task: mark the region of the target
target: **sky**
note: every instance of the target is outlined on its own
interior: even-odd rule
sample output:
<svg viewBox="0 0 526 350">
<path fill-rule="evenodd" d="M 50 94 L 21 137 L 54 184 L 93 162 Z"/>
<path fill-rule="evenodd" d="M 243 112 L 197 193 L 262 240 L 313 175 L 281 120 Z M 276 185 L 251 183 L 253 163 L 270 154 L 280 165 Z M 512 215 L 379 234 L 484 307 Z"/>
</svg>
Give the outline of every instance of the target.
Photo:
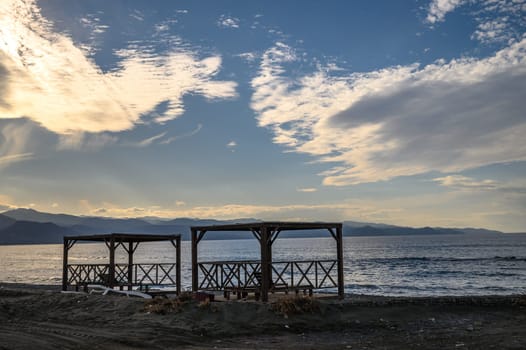
<svg viewBox="0 0 526 350">
<path fill-rule="evenodd" d="M 143 217 L 254 218 L 268 220 L 362 221 L 412 226 L 481 227 L 509 232 L 526 231 L 526 0 L 274 1 L 162 1 L 0 0 L 0 211 L 24 207 L 46 212 L 119 217 Z"/>
</svg>

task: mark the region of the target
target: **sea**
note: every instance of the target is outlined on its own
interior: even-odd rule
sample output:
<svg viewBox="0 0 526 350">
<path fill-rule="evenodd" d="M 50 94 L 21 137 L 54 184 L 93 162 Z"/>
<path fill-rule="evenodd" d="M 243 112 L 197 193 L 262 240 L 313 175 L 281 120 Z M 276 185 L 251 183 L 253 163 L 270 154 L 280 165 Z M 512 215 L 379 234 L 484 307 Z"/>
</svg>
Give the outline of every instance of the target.
<svg viewBox="0 0 526 350">
<path fill-rule="evenodd" d="M 526 294 L 526 234 L 465 234 L 457 235 L 390 236 L 372 237 L 344 237 L 344 267 L 345 293 L 358 294 L 394 296 L 441 296 Z M 60 284 L 62 269 L 62 245 L 18 245 L 0 246 L 0 282 L 39 284 Z M 274 261 L 336 259 L 336 240 L 330 238 L 278 238 L 273 245 L 273 257 Z M 236 260 L 250 260 L 259 258 L 259 245 L 255 239 L 239 240 L 203 240 L 199 245 L 199 261 Z M 168 243 L 145 243 L 140 245 L 135 255 L 135 262 L 151 263 L 175 261 L 175 249 Z M 75 244 L 70 251 L 70 263 L 105 263 L 108 259 L 108 253 L 104 244 L 96 243 Z M 191 289 L 191 251 L 190 242 L 182 241 L 182 289 Z M 127 262 L 125 254 L 117 254 L 117 261 Z"/>
</svg>

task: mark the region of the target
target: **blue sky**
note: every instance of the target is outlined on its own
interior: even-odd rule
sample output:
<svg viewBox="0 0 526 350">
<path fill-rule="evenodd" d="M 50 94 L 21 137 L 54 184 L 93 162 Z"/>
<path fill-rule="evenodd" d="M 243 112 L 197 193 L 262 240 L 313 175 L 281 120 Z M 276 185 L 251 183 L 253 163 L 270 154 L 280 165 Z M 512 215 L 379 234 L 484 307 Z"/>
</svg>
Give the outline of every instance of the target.
<svg viewBox="0 0 526 350">
<path fill-rule="evenodd" d="M 526 71 L 525 0 L 305 1 L 60 1 L 2 0 L 0 10 L 0 211 L 23 206 L 49 212 L 126 217 L 158 216 L 163 217 L 237 218 L 244 217 L 278 220 L 354 220 L 414 226 L 482 227 L 511 231 L 526 231 L 526 114 Z"/>
</svg>

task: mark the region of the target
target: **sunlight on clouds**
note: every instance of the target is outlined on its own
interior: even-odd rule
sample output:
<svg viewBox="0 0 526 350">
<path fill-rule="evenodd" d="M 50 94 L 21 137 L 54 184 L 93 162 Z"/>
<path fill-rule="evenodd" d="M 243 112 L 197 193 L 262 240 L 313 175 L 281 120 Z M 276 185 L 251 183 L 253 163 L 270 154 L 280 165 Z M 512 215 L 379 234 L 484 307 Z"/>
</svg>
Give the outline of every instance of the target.
<svg viewBox="0 0 526 350">
<path fill-rule="evenodd" d="M 179 217 L 227 219 L 246 218 L 251 217 L 261 219 L 283 220 L 294 217 L 306 220 L 316 212 L 318 218 L 329 221 L 348 219 L 350 212 L 354 218 L 372 218 L 378 216 L 385 216 L 389 212 L 394 212 L 390 209 L 379 209 L 374 205 L 363 202 L 357 203 L 344 203 L 309 205 L 278 205 L 274 206 L 268 205 L 230 204 L 211 206 L 188 206 L 184 201 L 177 201 L 175 208 L 162 208 L 158 206 L 144 207 L 123 207 L 106 201 L 98 205 L 83 200 L 81 204 L 85 208 L 89 208 L 88 212 L 92 214 L 113 217 L 123 217 L 154 216 L 164 218 L 175 218 Z"/>
<path fill-rule="evenodd" d="M 139 47 L 119 51 L 120 60 L 119 69 L 105 73 L 91 60 L 86 57 L 84 50 L 77 48 L 69 37 L 52 31 L 49 23 L 41 14 L 34 1 L 23 1 L 7 0 L 0 4 L 0 68 L 1 79 L 7 86 L 0 86 L 0 110 L 5 118 L 29 117 L 57 134 L 74 134 L 80 132 L 98 133 L 106 131 L 115 132 L 129 129 L 139 122 L 142 115 L 152 111 L 160 102 L 168 102 L 167 112 L 158 117 L 156 121 L 161 122 L 176 118 L 184 112 L 183 95 L 190 93 L 200 94 L 208 99 L 220 99 L 236 97 L 236 83 L 227 81 L 215 81 L 211 79 L 220 71 L 221 59 L 218 55 L 199 60 L 190 50 L 174 50 L 162 56 L 152 56 L 143 52 Z"/>
<path fill-rule="evenodd" d="M 275 143 L 281 144 L 294 151 L 313 155 L 320 161 L 335 164 L 323 174 L 324 184 L 337 186 L 386 180 L 399 176 L 413 175 L 432 171 L 453 172 L 489 164 L 526 159 L 526 144 L 522 141 L 526 130 L 526 120 L 523 115 L 526 86 L 526 38 L 484 59 L 463 58 L 447 62 L 442 60 L 420 68 L 418 64 L 392 67 L 368 73 L 355 73 L 348 76 L 331 76 L 329 70 L 320 68 L 312 74 L 294 79 L 286 75 L 283 62 L 294 58 L 291 47 L 280 44 L 268 50 L 262 57 L 259 75 L 252 80 L 253 95 L 251 107 L 256 111 L 259 125 L 273 130 Z"/>
<path fill-rule="evenodd" d="M 94 133 L 76 132 L 71 133 L 63 135 L 59 135 L 59 138 L 57 146 L 57 150 L 74 150 L 95 151 L 99 150 L 108 145 L 115 144 L 118 140 L 116 136 L 114 136 L 104 133 L 92 134 Z"/>
<path fill-rule="evenodd" d="M 448 175 L 448 176 L 432 179 L 436 182 L 443 186 L 455 189 L 455 190 L 472 191 L 493 191 L 506 192 L 521 195 L 526 194 L 526 181 L 510 181 L 505 183 L 489 179 L 479 180 L 461 175 Z"/>
<path fill-rule="evenodd" d="M 298 188 L 297 191 L 299 192 L 308 193 L 312 193 L 317 191 L 317 189 L 315 188 Z"/>
</svg>

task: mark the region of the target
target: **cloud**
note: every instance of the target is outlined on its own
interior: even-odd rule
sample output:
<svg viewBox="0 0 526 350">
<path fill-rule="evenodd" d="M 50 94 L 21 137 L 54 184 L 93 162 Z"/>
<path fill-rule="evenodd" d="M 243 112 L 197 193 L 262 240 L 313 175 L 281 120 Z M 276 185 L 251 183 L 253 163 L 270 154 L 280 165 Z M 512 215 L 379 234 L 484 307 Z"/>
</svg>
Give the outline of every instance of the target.
<svg viewBox="0 0 526 350">
<path fill-rule="evenodd" d="M 144 15 L 141 11 L 137 10 L 134 10 L 128 15 L 138 21 L 144 21 Z"/>
<path fill-rule="evenodd" d="M 0 169 L 12 163 L 30 159 L 33 158 L 34 153 L 28 150 L 27 142 L 30 138 L 34 129 L 34 125 L 27 121 L 22 121 L 18 123 L 9 123 L 4 125 L 0 125 Z"/>
<path fill-rule="evenodd" d="M 226 146 L 228 148 L 233 148 L 237 147 L 237 142 L 232 140 L 231 142 L 230 140 L 229 144 L 228 142 Z"/>
<path fill-rule="evenodd" d="M 475 19 L 478 23 L 477 30 L 472 34 L 471 38 L 484 44 L 503 43 L 520 40 L 523 36 L 526 25 L 526 1 L 522 0 L 480 0 L 479 3 L 480 8 L 475 12 Z"/>
<path fill-rule="evenodd" d="M 97 134 L 81 132 L 74 132 L 74 133 L 63 135 L 59 135 L 57 150 L 72 150 L 93 151 L 97 151 L 109 145 L 115 144 L 118 140 L 116 136 L 105 133 L 99 133 Z"/>
<path fill-rule="evenodd" d="M 0 156 L 0 167 L 7 164 L 21 161 L 33 158 L 33 153 L 26 153 L 12 154 L 10 155 Z"/>
<path fill-rule="evenodd" d="M 250 63 L 254 62 L 257 58 L 258 56 L 256 53 L 252 52 L 244 52 L 246 53 L 242 53 L 235 56 L 238 57 L 239 57 L 246 61 Z"/>
<path fill-rule="evenodd" d="M 236 96 L 236 82 L 214 80 L 221 66 L 221 56 L 212 56 L 201 59 L 191 49 L 174 47 L 171 51 L 154 56 L 146 47 L 134 46 L 115 52 L 120 60 L 115 70 L 104 73 L 98 65 L 86 56 L 86 51 L 76 47 L 72 39 L 63 34 L 53 32 L 51 23 L 43 17 L 34 1 L 6 0 L 0 6 L 0 74 L 4 79 L 0 79 L 0 112 L 4 118 L 28 117 L 57 134 L 116 132 L 130 129 L 159 104 L 165 102 L 167 106 L 166 111 L 155 120 L 161 122 L 176 118 L 184 113 L 183 96 L 190 93 L 201 95 L 209 100 L 232 98 Z"/>
<path fill-rule="evenodd" d="M 190 131 L 190 132 L 179 135 L 174 136 L 166 139 L 160 142 L 160 144 L 169 144 L 177 140 L 185 138 L 191 137 L 199 133 L 203 126 L 201 123 L 199 123 L 194 130 Z"/>
<path fill-rule="evenodd" d="M 471 36 L 471 39 L 476 40 L 484 44 L 503 43 L 508 43 L 510 40 L 517 41 L 522 38 L 526 24 L 526 1 L 522 0 L 433 0 L 429 5 L 426 18 L 426 22 L 432 25 L 445 20 L 445 15 L 464 5 L 469 5 L 469 12 L 473 19 L 477 24 L 477 28 Z"/>
<path fill-rule="evenodd" d="M 232 28 L 236 29 L 239 28 L 239 19 L 235 17 L 225 16 L 227 15 L 221 15 L 218 21 L 217 20 L 217 25 L 222 28 Z"/>
<path fill-rule="evenodd" d="M 150 145 L 157 140 L 161 139 L 162 138 L 166 135 L 166 132 L 164 132 L 159 134 L 143 140 L 134 145 L 138 147 L 145 147 Z"/>
<path fill-rule="evenodd" d="M 318 190 L 315 188 L 298 188 L 297 191 L 299 192 L 310 193 L 315 192 Z"/>
<path fill-rule="evenodd" d="M 469 191 L 495 191 L 519 194 L 526 194 L 526 182 L 512 182 L 504 183 L 489 179 L 479 180 L 461 175 L 450 175 L 433 179 L 436 182 L 443 186 L 452 188 L 456 190 Z"/>
<path fill-rule="evenodd" d="M 432 0 L 428 8 L 428 13 L 426 19 L 427 22 L 432 24 L 443 21 L 447 13 L 451 12 L 463 4 L 467 2 L 466 0 Z"/>
<path fill-rule="evenodd" d="M 139 214 L 143 216 L 154 216 L 166 218 L 187 217 L 201 218 L 232 219 L 246 217 L 251 217 L 263 219 L 283 220 L 293 218 L 300 220 L 311 220 L 315 217 L 319 220 L 324 218 L 327 220 L 343 220 L 347 218 L 351 215 L 356 218 L 363 217 L 372 218 L 392 211 L 389 209 L 379 209 L 372 205 L 367 204 L 363 202 L 359 204 L 351 203 L 335 203 L 311 205 L 264 205 L 230 204 L 211 206 L 190 206 L 183 202 L 176 203 L 175 208 L 162 208 L 158 206 L 146 207 L 124 207 L 108 202 L 104 202 L 99 205 L 92 204 L 87 201 L 83 201 L 82 205 L 90 210 L 83 211 L 95 215 L 102 215 L 112 217 L 135 217 Z"/>
<path fill-rule="evenodd" d="M 493 56 L 481 59 L 467 58 L 447 61 L 441 60 L 421 68 L 418 64 L 391 67 L 372 72 L 330 76 L 328 70 L 320 68 L 310 75 L 295 78 L 287 76 L 283 63 L 294 59 L 293 49 L 281 43 L 268 50 L 263 56 L 259 73 L 252 81 L 253 94 L 251 106 L 256 113 L 259 126 L 270 129 L 274 134 L 273 141 L 299 153 L 310 154 L 320 161 L 329 163 L 333 166 L 322 174 L 326 185 L 345 185 L 388 180 L 395 177 L 426 173 L 430 171 L 453 172 L 495 163 L 526 160 L 526 145 L 523 140 L 526 129 L 526 121 L 524 117 L 526 89 L 526 38 L 497 52 Z"/>
</svg>

